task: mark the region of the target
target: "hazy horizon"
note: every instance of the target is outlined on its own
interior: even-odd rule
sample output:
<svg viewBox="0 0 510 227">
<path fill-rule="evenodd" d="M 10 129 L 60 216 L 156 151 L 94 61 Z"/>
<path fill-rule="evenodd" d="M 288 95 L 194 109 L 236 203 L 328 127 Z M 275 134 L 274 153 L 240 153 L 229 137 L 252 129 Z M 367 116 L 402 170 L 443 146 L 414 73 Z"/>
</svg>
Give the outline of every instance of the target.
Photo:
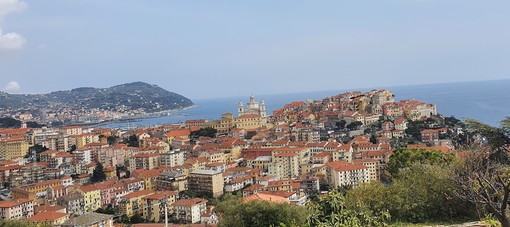
<svg viewBox="0 0 510 227">
<path fill-rule="evenodd" d="M 184 2 L 167 0 L 145 1 L 98 0 L 72 1 L 0 0 L 0 90 L 12 93 L 44 93 L 81 87 L 109 87 L 131 81 L 143 81 L 192 98 L 227 97 L 250 94 L 274 94 L 360 88 L 475 81 L 510 79 L 510 31 L 504 28 L 510 24 L 509 1 L 495 0 L 490 3 L 474 0 L 382 0 L 313 2 L 299 1 L 259 1 L 255 2 L 205 1 Z"/>
</svg>

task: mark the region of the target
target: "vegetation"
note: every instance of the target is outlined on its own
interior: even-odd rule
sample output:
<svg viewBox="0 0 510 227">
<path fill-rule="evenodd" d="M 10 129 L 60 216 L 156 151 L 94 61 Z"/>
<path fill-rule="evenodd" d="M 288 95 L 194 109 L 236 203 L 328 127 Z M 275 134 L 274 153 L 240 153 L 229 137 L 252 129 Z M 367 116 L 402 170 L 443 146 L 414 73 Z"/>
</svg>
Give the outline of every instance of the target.
<svg viewBox="0 0 510 227">
<path fill-rule="evenodd" d="M 117 141 L 118 137 L 114 136 L 108 136 L 107 139 L 107 143 L 110 145 L 115 145 Z"/>
<path fill-rule="evenodd" d="M 365 184 L 348 192 L 346 196 L 346 206 L 351 209 L 361 204 L 368 206 L 376 213 L 380 213 L 384 211 L 389 212 L 392 221 L 416 222 L 433 221 L 443 221 L 458 218 L 473 217 L 475 210 L 469 209 L 472 205 L 458 198 L 453 197 L 453 189 L 457 186 L 450 180 L 451 170 L 447 165 L 436 165 L 416 163 L 408 167 L 401 169 L 397 175 L 393 177 L 393 181 L 389 186 L 385 186 L 380 183 Z"/>
<path fill-rule="evenodd" d="M 97 166 L 95 168 L 91 177 L 91 182 L 94 183 L 101 182 L 105 180 L 106 178 L 106 174 L 105 176 L 103 165 L 101 163 L 97 163 Z"/>
<path fill-rule="evenodd" d="M 503 227 L 510 227 L 510 209 L 509 205 L 510 199 L 510 139 L 507 132 L 510 128 L 510 118 L 507 118 L 501 122 L 501 128 L 493 127 L 474 120 L 466 120 L 467 129 L 468 133 L 472 136 L 474 144 L 472 151 L 468 153 L 461 164 L 456 168 L 451 180 L 455 182 L 458 186 L 456 192 L 458 197 L 476 204 L 479 209 L 489 212 L 500 222 Z"/>
<path fill-rule="evenodd" d="M 32 109 L 45 108 L 51 103 L 55 104 L 57 109 L 64 108 L 76 109 L 87 108 L 85 109 L 97 108 L 105 110 L 130 110 L 143 109 L 147 112 L 156 112 L 192 106 L 193 102 L 189 99 L 181 95 L 166 90 L 158 86 L 140 82 L 135 82 L 107 88 L 92 88 L 88 87 L 78 88 L 70 90 L 53 92 L 48 94 L 37 94 L 33 95 L 25 94 L 4 94 L 0 96 L 0 108 L 13 109 L 21 109 L 19 108 Z"/>
<path fill-rule="evenodd" d="M 359 127 L 363 125 L 363 123 L 359 121 L 356 121 L 352 122 L 345 127 L 350 130 L 355 130 L 359 129 Z"/>
<path fill-rule="evenodd" d="M 0 220 L 0 227 L 50 227 L 50 225 L 44 224 L 37 224 L 23 220 Z"/>
<path fill-rule="evenodd" d="M 453 154 L 449 154 L 436 150 L 423 149 L 411 148 L 413 149 L 405 148 L 394 150 L 394 152 L 390 158 L 388 165 L 388 172 L 392 175 L 397 175 L 400 169 L 406 168 L 410 166 L 415 163 L 431 164 L 433 165 L 435 164 L 450 163 L 453 161 L 455 156 Z"/>
<path fill-rule="evenodd" d="M 209 137 L 213 138 L 216 137 L 217 130 L 211 127 L 207 127 L 205 128 L 201 128 L 197 131 L 195 131 L 191 132 L 191 136 L 193 139 L 197 139 L 200 137 Z"/>
<path fill-rule="evenodd" d="M 385 226 L 391 217 L 387 211 L 376 211 L 361 203 L 357 203 L 353 206 L 348 208 L 346 205 L 345 197 L 340 191 L 330 191 L 328 196 L 316 202 L 311 202 L 306 205 L 310 213 L 307 222 L 307 226 L 325 226 L 355 227 L 368 226 Z"/>
<path fill-rule="evenodd" d="M 131 135 L 126 139 L 124 139 L 123 143 L 127 144 L 128 147 L 139 147 L 139 143 L 138 139 L 136 135 Z"/>
<path fill-rule="evenodd" d="M 13 118 L 7 117 L 3 117 L 5 118 L 0 118 L 0 128 L 20 128 L 22 124 L 22 122 Z M 28 128 L 40 128 L 44 126 L 45 125 L 38 124 L 37 122 L 29 121 L 30 122 L 26 122 Z"/>
<path fill-rule="evenodd" d="M 217 211 L 221 213 L 220 222 L 219 226 L 226 227 L 240 227 L 263 226 L 305 226 L 306 224 L 307 213 L 306 208 L 284 203 L 271 203 L 263 201 L 251 201 L 247 203 L 243 203 L 240 196 L 226 195 L 223 201 L 222 201 L 217 204 Z"/>
</svg>

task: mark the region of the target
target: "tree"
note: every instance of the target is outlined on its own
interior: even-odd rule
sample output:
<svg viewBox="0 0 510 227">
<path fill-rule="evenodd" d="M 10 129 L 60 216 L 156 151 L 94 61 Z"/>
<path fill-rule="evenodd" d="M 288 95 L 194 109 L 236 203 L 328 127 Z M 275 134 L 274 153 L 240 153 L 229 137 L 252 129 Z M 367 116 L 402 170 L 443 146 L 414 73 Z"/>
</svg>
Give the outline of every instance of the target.
<svg viewBox="0 0 510 227">
<path fill-rule="evenodd" d="M 130 222 L 134 224 L 137 223 L 142 223 L 144 221 L 139 213 L 135 213 L 130 219 Z"/>
<path fill-rule="evenodd" d="M 17 128 L 21 127 L 21 121 L 17 120 L 13 118 L 6 117 L 4 118 L 0 118 L 0 128 Z"/>
<path fill-rule="evenodd" d="M 126 146 L 133 147 L 139 147 L 139 143 L 138 139 L 136 135 L 130 135 L 128 139 L 124 142 L 128 145 Z"/>
<path fill-rule="evenodd" d="M 355 130 L 359 128 L 359 127 L 363 125 L 363 123 L 359 121 L 356 121 L 352 122 L 345 127 L 350 130 Z"/>
<path fill-rule="evenodd" d="M 240 196 L 234 196 L 229 194 L 224 197 L 224 200 L 218 203 L 216 209 L 220 217 L 220 226 L 230 227 L 231 226 L 237 227 L 260 226 L 279 226 L 283 225 L 288 226 L 304 226 L 306 222 L 306 208 L 284 203 L 271 203 L 264 201 L 256 201 L 256 200 L 245 203 Z"/>
<path fill-rule="evenodd" d="M 108 144 L 110 145 L 114 145 L 116 142 L 118 137 L 112 136 L 108 136 L 107 139 Z"/>
<path fill-rule="evenodd" d="M 103 165 L 100 163 L 98 163 L 95 168 L 91 177 L 91 180 L 93 183 L 100 182 L 104 181 L 106 178 L 106 174 L 105 176 Z"/>
<path fill-rule="evenodd" d="M 39 123 L 31 121 L 27 122 L 26 123 L 27 127 L 30 128 L 42 128 L 44 125 L 39 124 Z"/>
<path fill-rule="evenodd" d="M 388 165 L 388 172 L 392 175 L 398 174 L 399 170 L 403 168 L 411 166 L 413 163 L 434 164 L 446 163 L 450 163 L 454 160 L 455 156 L 452 154 L 446 153 L 436 150 L 425 149 L 411 148 L 402 148 L 394 151 L 393 155 L 390 158 Z"/>
<path fill-rule="evenodd" d="M 474 215 L 473 205 L 458 198 L 454 197 L 454 189 L 456 186 L 450 179 L 453 170 L 446 164 L 425 164 L 415 163 L 410 166 L 404 168 L 399 171 L 398 175 L 394 176 L 392 184 L 386 186 L 381 183 L 375 182 L 368 184 L 364 184 L 352 190 L 348 191 L 345 197 L 345 205 L 346 209 L 356 210 L 361 204 L 365 206 L 375 214 L 387 211 L 390 215 L 393 221 L 417 222 L 432 221 L 442 221 L 468 217 L 471 219 Z"/>
<path fill-rule="evenodd" d="M 27 220 L 1 220 L 0 223 L 0 227 L 50 227 L 50 225 L 48 224 L 38 224 L 26 221 Z"/>
<path fill-rule="evenodd" d="M 336 127 L 340 129 L 344 129 L 346 125 L 346 121 L 342 119 L 342 120 L 339 121 L 335 123 Z"/>
<path fill-rule="evenodd" d="M 199 138 L 200 137 L 209 137 L 214 138 L 216 135 L 217 131 L 218 130 L 211 127 L 208 127 L 204 128 L 200 128 L 199 130 L 191 132 L 191 137 L 195 139 Z"/>
<path fill-rule="evenodd" d="M 494 127 L 487 125 L 475 120 L 465 120 L 468 132 L 475 142 L 472 147 L 473 151 L 468 153 L 464 158 L 462 163 L 457 167 L 452 179 L 458 186 L 456 192 L 459 197 L 474 203 L 480 208 L 486 210 L 495 216 L 499 220 L 503 227 L 510 227 L 510 209 L 509 205 L 510 199 L 510 161 L 509 152 L 510 138 L 506 132 L 510 124 L 510 120 L 508 117 L 501 122 L 501 128 Z"/>
<path fill-rule="evenodd" d="M 385 226 L 390 219 L 389 213 L 384 211 L 376 213 L 371 210 L 366 206 L 359 204 L 356 206 L 349 209 L 345 205 L 345 197 L 340 191 L 330 191 L 326 197 L 319 200 L 319 202 L 310 202 L 307 204 L 307 208 L 310 212 L 307 223 L 308 226 L 337 226 L 346 227 L 351 226 L 355 227 L 368 226 Z"/>
</svg>

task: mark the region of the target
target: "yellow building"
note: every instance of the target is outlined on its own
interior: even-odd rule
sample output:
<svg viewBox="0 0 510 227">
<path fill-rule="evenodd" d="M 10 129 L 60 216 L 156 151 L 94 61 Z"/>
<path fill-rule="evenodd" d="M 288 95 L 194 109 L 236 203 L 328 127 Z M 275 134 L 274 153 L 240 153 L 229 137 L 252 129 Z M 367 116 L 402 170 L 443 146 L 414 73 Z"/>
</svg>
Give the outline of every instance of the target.
<svg viewBox="0 0 510 227">
<path fill-rule="evenodd" d="M 183 191 L 187 189 L 187 176 L 183 174 L 176 172 L 169 171 L 165 171 L 161 173 L 157 179 L 157 189 L 160 190 L 164 190 L 179 191 L 177 192 Z"/>
<path fill-rule="evenodd" d="M 155 194 L 153 190 L 141 190 L 143 191 L 138 191 L 130 193 L 126 195 L 122 196 L 119 202 L 119 206 L 124 215 L 130 216 L 136 213 L 138 213 L 142 214 L 143 212 L 142 213 L 144 206 L 144 202 L 143 198 L 149 195 Z"/>
<path fill-rule="evenodd" d="M 28 199 L 32 200 L 37 198 L 37 194 L 45 192 L 48 188 L 56 186 L 61 184 L 62 181 L 59 179 L 55 179 L 53 180 L 46 181 L 25 185 L 14 188 L 12 191 L 12 198 L 15 199 Z"/>
<path fill-rule="evenodd" d="M 209 170 L 195 170 L 189 174 L 188 179 L 188 189 L 192 191 L 196 191 L 209 192 L 211 193 L 213 197 L 218 197 L 223 194 L 224 184 L 222 173 L 217 171 Z"/>
<path fill-rule="evenodd" d="M 17 138 L 8 138 L 4 140 L 0 140 L 0 157 L 4 159 L 5 160 L 10 160 L 14 158 L 21 157 L 25 156 L 28 152 L 30 145 L 24 138 L 20 137 L 15 137 Z"/>
<path fill-rule="evenodd" d="M 61 130 L 64 134 L 69 135 L 78 135 L 82 134 L 83 130 L 83 128 L 79 126 L 68 126 L 66 127 L 62 127 Z"/>
<path fill-rule="evenodd" d="M 57 226 L 62 224 L 69 219 L 69 214 L 67 213 L 51 211 L 46 211 L 37 214 L 27 219 L 27 221 L 29 221 L 42 226 L 44 225 L 53 226 Z"/>
<path fill-rule="evenodd" d="M 234 129 L 235 121 L 232 113 L 226 113 L 221 116 L 221 120 L 210 121 L 206 123 L 205 123 L 203 127 L 210 127 L 216 129 L 218 133 L 228 133 L 233 127 Z"/>
<path fill-rule="evenodd" d="M 220 150 L 209 150 L 201 153 L 200 157 L 204 157 L 208 159 L 211 163 L 225 163 L 224 152 Z"/>
<path fill-rule="evenodd" d="M 83 186 L 78 189 L 78 192 L 83 195 L 84 199 L 84 210 L 87 212 L 91 212 L 96 210 L 101 207 L 101 198 L 100 189 L 93 185 L 89 185 L 87 186 Z"/>
<path fill-rule="evenodd" d="M 168 210 L 168 215 L 172 214 L 171 213 L 172 204 L 176 201 L 176 197 L 178 193 L 177 191 L 165 191 L 146 196 L 143 199 L 143 204 L 144 210 L 143 208 L 142 218 L 158 223 L 159 222 L 163 222 L 165 219 L 165 202 Z"/>
<path fill-rule="evenodd" d="M 104 167 L 104 172 L 107 178 L 112 178 L 116 176 L 117 176 L 117 174 L 116 167 L 114 166 Z"/>
<path fill-rule="evenodd" d="M 281 168 L 280 177 L 285 178 L 291 178 L 300 175 L 300 165 L 298 155 L 297 153 L 279 153 L 274 156 L 273 163 L 276 165 L 280 165 Z M 270 172 L 271 175 L 275 175 L 277 173 L 271 173 L 271 170 Z"/>
<path fill-rule="evenodd" d="M 247 115 L 242 115 L 238 117 L 235 121 L 236 128 L 246 129 L 248 129 L 246 130 L 259 128 L 265 126 L 262 121 L 262 117 L 260 115 L 254 114 L 245 114 Z"/>
<path fill-rule="evenodd" d="M 136 170 L 131 173 L 134 178 L 137 179 L 142 180 L 144 181 L 144 185 L 146 190 L 156 190 L 157 188 L 157 180 L 161 171 L 156 169 L 150 170 L 139 169 L 137 170 Z"/>
</svg>

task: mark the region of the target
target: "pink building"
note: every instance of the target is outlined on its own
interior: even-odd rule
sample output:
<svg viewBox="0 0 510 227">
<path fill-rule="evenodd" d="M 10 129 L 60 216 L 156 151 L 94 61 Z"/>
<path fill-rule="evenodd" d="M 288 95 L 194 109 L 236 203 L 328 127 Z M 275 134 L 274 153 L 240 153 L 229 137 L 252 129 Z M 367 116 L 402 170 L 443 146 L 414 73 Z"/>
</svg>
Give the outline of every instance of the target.
<svg viewBox="0 0 510 227">
<path fill-rule="evenodd" d="M 6 201 L 0 201 L 0 219 L 8 220 L 13 219 L 19 219 L 32 217 L 34 214 L 34 205 L 32 200 L 24 199 L 16 199 L 18 200 Z"/>
</svg>

